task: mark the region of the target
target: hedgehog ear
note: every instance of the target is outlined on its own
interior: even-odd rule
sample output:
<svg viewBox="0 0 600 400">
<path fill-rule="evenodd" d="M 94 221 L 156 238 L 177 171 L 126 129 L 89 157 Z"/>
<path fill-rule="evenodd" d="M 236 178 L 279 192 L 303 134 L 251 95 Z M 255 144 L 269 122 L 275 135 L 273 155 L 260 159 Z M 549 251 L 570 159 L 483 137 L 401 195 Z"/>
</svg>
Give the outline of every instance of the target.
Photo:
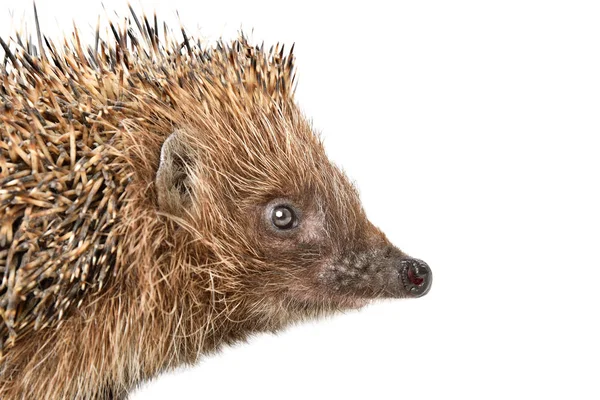
<svg viewBox="0 0 600 400">
<path fill-rule="evenodd" d="M 176 130 L 166 139 L 162 146 L 161 150 L 159 166 L 157 171 L 155 185 L 157 190 L 158 204 L 160 209 L 170 213 L 179 214 L 190 204 L 190 190 L 189 177 L 190 157 L 182 133 Z"/>
</svg>

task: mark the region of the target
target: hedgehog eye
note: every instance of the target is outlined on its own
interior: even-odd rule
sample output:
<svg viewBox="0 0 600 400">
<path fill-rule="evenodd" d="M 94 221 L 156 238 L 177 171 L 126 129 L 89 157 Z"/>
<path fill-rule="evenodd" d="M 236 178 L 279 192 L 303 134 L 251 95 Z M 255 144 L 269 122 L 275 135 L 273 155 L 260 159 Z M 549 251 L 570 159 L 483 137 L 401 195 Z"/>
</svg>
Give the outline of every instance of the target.
<svg viewBox="0 0 600 400">
<path fill-rule="evenodd" d="M 281 205 L 273 208 L 271 215 L 271 220 L 274 226 L 279 229 L 284 230 L 291 229 L 297 225 L 298 220 L 294 211 L 290 207 Z"/>
</svg>

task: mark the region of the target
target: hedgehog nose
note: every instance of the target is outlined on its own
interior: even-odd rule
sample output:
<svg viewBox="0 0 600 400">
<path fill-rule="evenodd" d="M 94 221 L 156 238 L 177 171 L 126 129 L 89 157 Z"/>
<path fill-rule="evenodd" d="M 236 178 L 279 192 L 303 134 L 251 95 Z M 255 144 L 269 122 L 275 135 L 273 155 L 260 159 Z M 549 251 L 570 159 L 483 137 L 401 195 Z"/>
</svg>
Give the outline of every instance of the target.
<svg viewBox="0 0 600 400">
<path fill-rule="evenodd" d="M 409 258 L 401 261 L 403 278 L 406 292 L 412 297 L 421 297 L 428 293 L 431 287 L 432 279 L 432 273 L 430 267 L 424 261 L 417 259 Z"/>
</svg>

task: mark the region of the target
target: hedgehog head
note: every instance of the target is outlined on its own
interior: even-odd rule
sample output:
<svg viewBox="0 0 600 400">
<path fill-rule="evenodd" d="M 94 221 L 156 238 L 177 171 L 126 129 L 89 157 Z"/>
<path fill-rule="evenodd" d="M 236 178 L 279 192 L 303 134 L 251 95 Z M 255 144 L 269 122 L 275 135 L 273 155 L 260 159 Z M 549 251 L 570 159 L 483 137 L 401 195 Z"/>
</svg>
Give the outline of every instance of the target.
<svg viewBox="0 0 600 400">
<path fill-rule="evenodd" d="M 343 172 L 329 160 L 319 137 L 293 101 L 290 90 L 283 85 L 275 91 L 267 86 L 257 89 L 254 82 L 260 81 L 260 72 L 240 68 L 235 75 L 230 69 L 237 63 L 229 63 L 220 74 L 237 79 L 222 79 L 214 88 L 206 83 L 187 88 L 178 103 L 183 105 L 174 128 L 163 143 L 155 181 L 157 206 L 162 213 L 172 217 L 180 231 L 177 245 L 183 249 L 176 254 L 197 254 L 184 262 L 210 267 L 210 276 L 199 281 L 211 280 L 211 301 L 220 301 L 229 307 L 240 309 L 245 319 L 283 322 L 345 308 L 359 307 L 375 297 L 418 297 L 428 292 L 432 274 L 424 262 L 411 258 L 390 243 L 384 234 L 367 219 L 356 189 Z M 292 82 L 290 70 L 284 69 L 275 81 Z M 240 62 L 255 65 L 252 59 Z"/>
</svg>

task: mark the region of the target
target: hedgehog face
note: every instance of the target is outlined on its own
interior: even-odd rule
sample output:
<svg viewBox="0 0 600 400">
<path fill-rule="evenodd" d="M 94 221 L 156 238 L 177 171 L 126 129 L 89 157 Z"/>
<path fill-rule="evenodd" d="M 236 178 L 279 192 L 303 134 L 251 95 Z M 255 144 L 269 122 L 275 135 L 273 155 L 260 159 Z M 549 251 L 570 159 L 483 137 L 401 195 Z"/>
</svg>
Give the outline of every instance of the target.
<svg viewBox="0 0 600 400">
<path fill-rule="evenodd" d="M 431 273 L 426 263 L 409 257 L 390 243 L 382 232 L 369 222 L 362 208 L 357 192 L 346 176 L 328 160 L 322 145 L 298 111 L 293 108 L 286 113 L 257 112 L 242 119 L 244 125 L 221 124 L 229 119 L 222 117 L 211 123 L 208 116 L 175 132 L 164 143 L 156 180 L 160 208 L 184 218 L 211 248 L 203 250 L 216 258 L 214 264 L 223 265 L 230 276 L 227 280 L 229 302 L 242 302 L 249 308 L 266 312 L 266 318 L 273 319 L 273 310 L 309 314 L 320 311 L 361 306 L 373 298 L 423 296 L 431 285 Z"/>
<path fill-rule="evenodd" d="M 258 213 L 256 228 L 260 233 L 256 245 L 261 250 L 266 263 L 280 273 L 273 282 L 260 283 L 274 285 L 278 282 L 286 281 L 278 295 L 292 303 L 296 302 L 302 305 L 320 306 L 324 303 L 338 308 L 353 307 L 365 304 L 369 299 L 392 297 L 419 297 L 427 293 L 431 284 L 431 271 L 424 262 L 409 257 L 390 243 L 382 232 L 369 222 L 361 206 L 356 192 L 343 174 L 333 167 L 328 170 L 329 177 L 337 176 L 344 195 L 338 196 L 334 193 L 322 193 L 307 190 L 308 195 L 296 194 L 296 198 L 276 198 L 266 203 Z"/>
</svg>

